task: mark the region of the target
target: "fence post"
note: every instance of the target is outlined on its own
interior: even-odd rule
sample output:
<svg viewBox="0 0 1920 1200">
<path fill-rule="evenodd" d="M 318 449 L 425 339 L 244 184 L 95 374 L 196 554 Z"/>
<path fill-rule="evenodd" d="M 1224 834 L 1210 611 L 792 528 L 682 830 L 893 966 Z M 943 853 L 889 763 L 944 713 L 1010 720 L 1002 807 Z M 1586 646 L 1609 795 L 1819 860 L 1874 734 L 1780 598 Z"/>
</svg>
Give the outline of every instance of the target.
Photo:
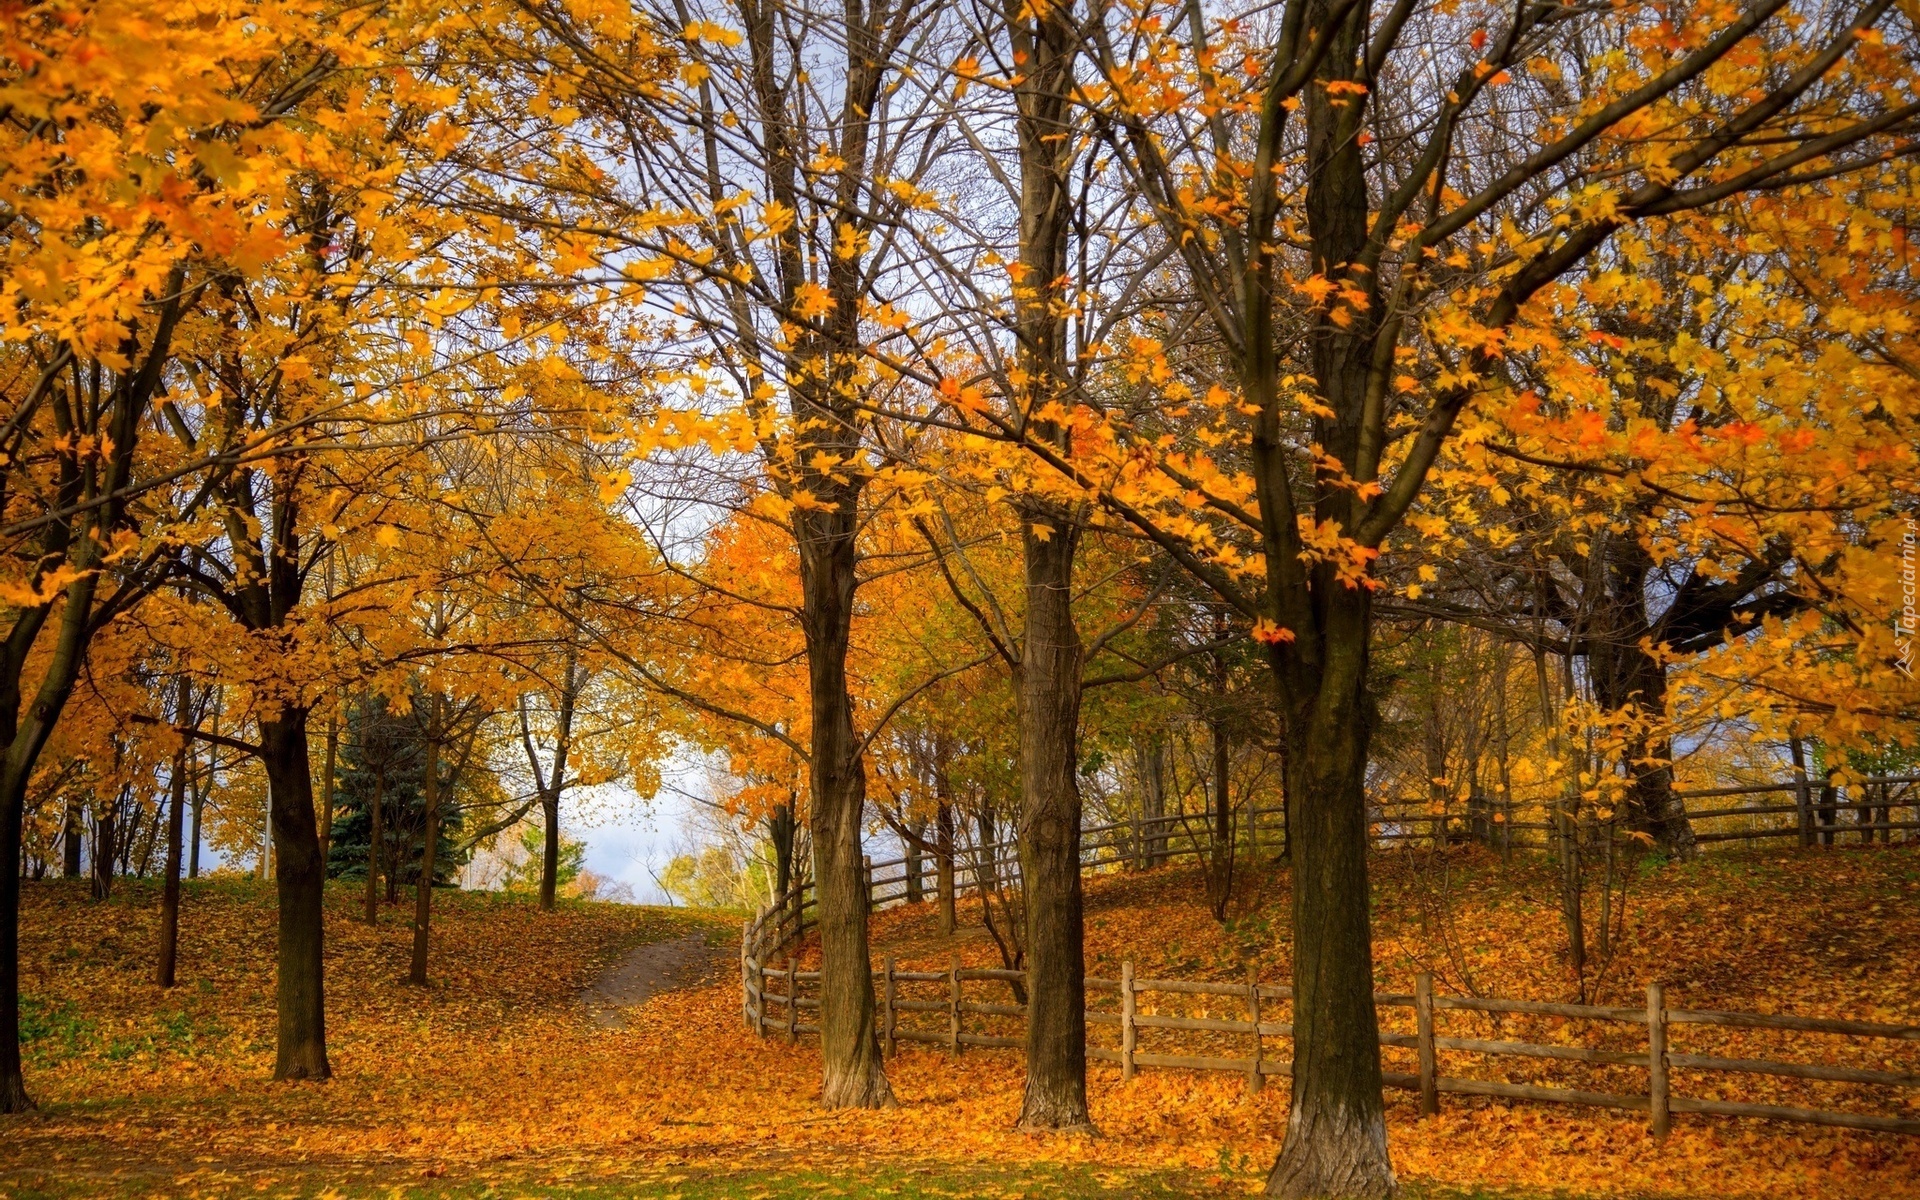
<svg viewBox="0 0 1920 1200">
<path fill-rule="evenodd" d="M 1437 1072 L 1433 1012 L 1432 975 L 1423 971 L 1416 976 L 1415 1011 L 1420 1097 L 1420 1113 L 1423 1118 L 1438 1114 Z"/>
<path fill-rule="evenodd" d="M 863 855 L 863 883 L 866 909 L 870 913 L 874 910 L 873 873 L 870 855 Z"/>
<path fill-rule="evenodd" d="M 1132 1080 L 1136 1071 L 1135 1063 L 1136 1031 L 1135 1021 L 1136 1009 L 1136 998 L 1133 963 L 1128 959 L 1122 965 L 1120 988 L 1121 994 L 1121 1047 L 1123 1080 Z"/>
<path fill-rule="evenodd" d="M 740 949 L 740 976 L 742 988 L 743 1014 L 743 1022 L 750 1027 L 754 1024 L 753 1015 L 754 998 L 750 970 L 750 957 L 747 946 L 754 921 L 744 920 Z"/>
<path fill-rule="evenodd" d="M 960 1036 L 961 1032 L 961 983 L 959 975 L 961 967 L 959 954 L 953 954 L 950 961 L 949 984 L 949 1040 L 950 1054 L 957 1056 L 961 1050 Z"/>
<path fill-rule="evenodd" d="M 1252 1051 L 1248 1079 L 1250 1093 L 1258 1093 L 1262 1086 L 1262 1039 L 1260 1031 L 1261 1011 L 1258 970 L 1257 965 L 1250 964 L 1248 971 L 1248 1004 L 1252 1035 Z"/>
<path fill-rule="evenodd" d="M 787 972 L 787 1039 L 790 1044 L 797 1043 L 798 1029 L 797 958 L 789 954 Z"/>
<path fill-rule="evenodd" d="M 758 994 L 755 1015 L 755 1031 L 762 1039 L 767 1036 L 765 1004 L 768 971 L 765 964 L 756 960 L 754 966 L 756 983 Z"/>
<path fill-rule="evenodd" d="M 891 954 L 885 958 L 884 997 L 884 1051 L 887 1058 L 892 1059 L 897 1052 L 896 1033 L 896 996 L 895 959 Z"/>
<path fill-rule="evenodd" d="M 1655 1139 L 1664 1139 L 1670 1131 L 1670 1118 L 1667 1071 L 1667 1031 L 1663 989 L 1659 982 L 1650 982 L 1647 988 L 1647 1019 L 1649 1034 L 1649 1077 L 1650 1129 Z"/>
</svg>

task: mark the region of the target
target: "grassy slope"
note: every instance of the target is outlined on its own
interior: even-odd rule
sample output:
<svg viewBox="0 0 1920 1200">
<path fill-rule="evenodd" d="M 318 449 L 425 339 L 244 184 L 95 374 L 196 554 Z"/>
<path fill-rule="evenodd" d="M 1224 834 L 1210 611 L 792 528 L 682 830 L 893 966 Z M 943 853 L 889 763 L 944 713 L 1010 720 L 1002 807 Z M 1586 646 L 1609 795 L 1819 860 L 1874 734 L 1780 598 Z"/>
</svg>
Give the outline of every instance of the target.
<svg viewBox="0 0 1920 1200">
<path fill-rule="evenodd" d="M 1284 1088 L 1249 1097 L 1237 1077 L 1152 1071 L 1126 1086 L 1104 1067 L 1090 1081 L 1100 1140 L 1032 1138 L 1009 1133 L 1021 1084 L 1018 1054 L 905 1050 L 889 1071 L 906 1106 L 890 1113 L 824 1114 L 814 1106 L 818 1052 L 745 1032 L 727 965 L 712 986 L 658 997 L 624 1030 L 593 1029 L 575 997 L 625 945 L 702 928 L 728 946 L 733 920 L 657 910 L 574 904 L 551 916 L 489 896 L 438 896 L 433 989 L 405 987 L 406 915 L 390 908 L 375 931 L 354 920 L 358 898 L 345 890 L 329 895 L 330 1040 L 337 1077 L 330 1085 L 270 1085 L 272 897 L 250 883 L 210 883 L 189 890 L 180 988 L 164 996 L 150 984 L 153 890 L 131 885 L 102 907 L 71 885 L 28 885 L 24 938 L 31 1030 L 29 1081 L 43 1112 L 0 1122 L 0 1196 L 389 1194 L 428 1196 L 793 1196 L 1244 1195 L 1274 1151 L 1284 1119 Z M 1630 997 L 1645 973 L 1660 972 L 1689 1004 L 1920 1019 L 1915 945 L 1920 854 L 1894 850 L 1718 861 L 1663 871 L 1637 885 L 1608 1000 Z M 1542 1107 L 1509 1108 L 1452 1100 L 1440 1121 L 1418 1123 L 1397 1095 L 1391 1111 L 1396 1161 L 1421 1197 L 1454 1197 L 1480 1180 L 1515 1196 L 1920 1197 L 1920 1155 L 1910 1140 L 1752 1123 L 1682 1119 L 1671 1142 L 1655 1147 L 1634 1117 Z M 1419 902 L 1435 882 L 1405 864 L 1383 873 L 1380 901 L 1382 983 L 1396 987 L 1421 962 L 1502 995 L 1565 995 L 1546 876 L 1453 863 L 1446 910 Z M 1250 958 L 1272 977 L 1284 969 L 1283 873 L 1255 874 L 1228 929 L 1206 918 L 1191 871 L 1095 880 L 1088 918 L 1096 973 L 1130 956 L 1148 973 L 1241 979 Z M 994 952 L 975 930 L 950 945 L 932 936 L 925 911 L 884 913 L 876 924 L 884 949 L 937 962 L 956 950 L 983 964 Z M 1508 1028 L 1503 1035 L 1544 1041 L 1581 1032 Z"/>
</svg>

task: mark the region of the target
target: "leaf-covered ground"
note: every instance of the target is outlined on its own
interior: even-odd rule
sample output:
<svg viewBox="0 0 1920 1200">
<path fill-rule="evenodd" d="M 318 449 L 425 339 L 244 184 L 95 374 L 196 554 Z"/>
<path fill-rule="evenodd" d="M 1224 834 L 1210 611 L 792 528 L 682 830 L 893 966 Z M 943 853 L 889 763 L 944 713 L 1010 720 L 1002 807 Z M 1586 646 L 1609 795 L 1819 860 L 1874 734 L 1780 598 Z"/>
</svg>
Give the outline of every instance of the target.
<svg viewBox="0 0 1920 1200">
<path fill-rule="evenodd" d="M 1245 1194 L 1274 1153 L 1285 1114 L 1283 1085 L 1251 1097 L 1238 1076 L 1149 1070 L 1127 1085 L 1103 1065 L 1090 1076 L 1098 1139 L 1035 1137 L 1010 1132 L 1021 1088 L 1018 1054 L 904 1047 L 888 1072 L 904 1106 L 888 1112 L 829 1114 L 814 1107 L 819 1052 L 745 1030 L 730 964 L 737 921 L 655 909 L 576 904 L 543 916 L 524 903 L 478 895 L 438 896 L 432 989 L 403 984 L 409 934 L 402 909 L 387 909 L 377 930 L 358 923 L 356 894 L 329 894 L 329 1024 L 335 1080 L 325 1085 L 271 1085 L 271 894 L 251 884 L 194 886 L 185 905 L 181 986 L 164 995 L 149 982 L 156 901 L 151 889 L 125 885 L 103 906 L 68 884 L 27 885 L 24 929 L 30 1082 L 42 1112 L 0 1123 L 0 1197 L 204 1195 L 621 1196 L 1177 1196 Z M 1604 999 L 1626 1003 L 1652 973 L 1671 983 L 1677 1004 L 1920 1020 L 1920 892 L 1920 853 L 1895 849 L 1726 859 L 1657 871 L 1629 892 L 1628 930 Z M 1670 1141 L 1656 1146 L 1636 1115 L 1447 1099 L 1443 1117 L 1422 1124 L 1397 1092 L 1390 1110 L 1396 1164 L 1418 1200 L 1489 1194 L 1535 1197 L 1920 1197 L 1920 1139 L 1681 1116 Z M 1483 993 L 1567 998 L 1549 876 L 1454 863 L 1446 909 L 1427 903 L 1433 872 L 1404 864 L 1384 870 L 1380 891 L 1382 985 L 1396 987 L 1423 959 L 1459 992 L 1457 958 Z M 1250 957 L 1275 979 L 1285 971 L 1284 875 L 1254 874 L 1229 929 L 1211 922 L 1189 869 L 1093 880 L 1088 921 L 1096 974 L 1130 956 L 1145 974 L 1242 979 Z M 578 993 L 629 946 L 698 930 L 722 947 L 713 983 L 656 997 L 618 1029 L 598 1028 Z M 878 941 L 907 960 L 943 964 L 954 950 L 984 966 L 996 952 L 975 930 L 943 942 L 925 910 L 882 913 Z M 1502 1036 L 1573 1041 L 1585 1031 L 1509 1027 Z M 1839 1104 L 1849 1096 L 1805 1092 L 1791 1101 Z M 1862 1106 L 1890 1112 L 1899 1100 L 1882 1091 Z M 1447 1073 L 1476 1074 L 1476 1063 L 1448 1061 Z M 1910 1052 L 1876 1059 L 1915 1069 Z"/>
</svg>

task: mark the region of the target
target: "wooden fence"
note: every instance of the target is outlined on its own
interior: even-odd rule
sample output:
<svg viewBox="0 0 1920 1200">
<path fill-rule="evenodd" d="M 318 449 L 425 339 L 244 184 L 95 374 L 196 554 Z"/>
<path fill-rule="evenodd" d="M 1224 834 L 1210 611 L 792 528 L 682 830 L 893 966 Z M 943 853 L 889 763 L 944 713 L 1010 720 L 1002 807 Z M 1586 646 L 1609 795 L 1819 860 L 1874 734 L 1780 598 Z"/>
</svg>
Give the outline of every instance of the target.
<svg viewBox="0 0 1920 1200">
<path fill-rule="evenodd" d="M 1438 1113 L 1441 1094 L 1454 1094 L 1643 1111 L 1655 1136 L 1665 1136 L 1674 1112 L 1749 1117 L 1919 1135 L 1920 1118 L 1700 1098 L 1674 1094 L 1673 1076 L 1756 1075 L 1854 1085 L 1858 1088 L 1920 1089 L 1920 1074 L 1874 1068 L 1675 1052 L 1670 1042 L 1676 1027 L 1780 1031 L 1920 1042 L 1920 1026 L 1667 1008 L 1660 983 L 1649 984 L 1645 1009 L 1440 995 L 1423 973 L 1413 994 L 1375 993 L 1383 1017 L 1412 1013 L 1412 1030 L 1381 1030 L 1382 1048 L 1412 1053 L 1412 1071 L 1385 1070 L 1385 1086 L 1417 1092 L 1422 1115 Z M 1117 1065 L 1124 1080 L 1146 1067 L 1239 1072 L 1256 1091 L 1266 1078 L 1289 1075 L 1291 1062 L 1268 1047 L 1269 1040 L 1290 1038 L 1292 989 L 1248 979 L 1244 984 L 1138 978 L 1128 961 L 1117 979 L 1088 978 L 1089 1059 Z M 967 1048 L 1022 1048 L 1024 1005 L 968 999 L 966 984 L 1023 982 L 1023 972 L 963 967 L 956 956 L 946 971 L 900 970 L 890 956 L 874 976 L 880 1003 L 878 1018 L 883 1051 L 891 1058 L 900 1042 L 928 1043 L 958 1054 Z M 790 1042 L 819 1028 L 802 1016 L 818 1010 L 817 971 L 801 970 L 791 957 L 780 967 L 742 955 L 744 1018 L 760 1035 L 783 1034 Z M 1599 1091 L 1440 1074 L 1442 1054 L 1587 1064 L 1644 1078 L 1644 1090 Z M 1625 1029 L 1635 1045 L 1584 1046 L 1441 1034 L 1440 1021 L 1477 1017 L 1494 1024 L 1529 1016 Z M 1196 997 L 1237 1006 L 1244 1016 L 1168 1015 L 1141 1001 L 1148 996 Z M 1163 1030 L 1203 1034 L 1212 1041 L 1205 1049 L 1238 1053 L 1179 1053 L 1140 1049 L 1141 1038 Z M 1117 1030 L 1117 1045 L 1096 1044 L 1092 1034 L 1103 1027 Z"/>
<path fill-rule="evenodd" d="M 1679 791 L 1702 847 L 1796 837 L 1803 846 L 1842 844 L 1848 840 L 1889 842 L 1895 830 L 1908 840 L 1920 824 L 1920 776 L 1867 778 L 1845 787 L 1800 778 L 1786 783 Z M 1479 840 L 1520 850 L 1548 849 L 1549 822 L 1493 821 L 1503 815 L 1491 801 L 1456 801 L 1436 813 L 1427 801 L 1373 801 L 1369 815 L 1371 836 L 1376 849 L 1405 844 L 1440 844 L 1453 840 Z M 1082 831 L 1082 869 L 1089 872 L 1166 864 L 1181 859 L 1205 860 L 1213 851 L 1207 816 L 1200 814 L 1177 814 L 1086 826 Z M 803 879 L 749 924 L 743 945 L 764 962 L 779 956 L 804 932 L 814 902 L 811 882 Z M 869 904 L 879 908 L 931 893 L 931 856 L 867 862 Z M 1018 881 L 1017 843 L 1009 839 L 980 844 L 977 840 L 955 848 L 955 891 L 978 890 L 983 880 Z M 1285 845 L 1285 813 L 1277 808 L 1254 808 L 1239 813 L 1234 834 L 1236 854 L 1278 853 Z M 1728 804 L 1737 797 L 1765 798 L 1784 794 L 1793 797 L 1790 803 Z M 911 870 L 918 870 L 918 888 L 909 878 Z M 1903 810 L 1914 819 L 1895 820 Z"/>
</svg>

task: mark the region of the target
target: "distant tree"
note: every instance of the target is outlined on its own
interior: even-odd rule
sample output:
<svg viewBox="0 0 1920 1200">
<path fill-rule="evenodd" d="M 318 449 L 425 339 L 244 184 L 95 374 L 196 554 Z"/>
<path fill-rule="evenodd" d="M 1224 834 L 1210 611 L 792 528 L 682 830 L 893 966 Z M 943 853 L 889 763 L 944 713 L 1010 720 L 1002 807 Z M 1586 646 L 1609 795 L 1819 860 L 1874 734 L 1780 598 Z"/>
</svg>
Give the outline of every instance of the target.
<svg viewBox="0 0 1920 1200">
<path fill-rule="evenodd" d="M 501 888 L 507 892 L 553 894 L 543 890 L 546 849 L 549 844 L 545 827 L 531 823 L 523 825 L 516 842 L 523 854 L 507 866 L 501 877 Z M 555 847 L 551 888 L 561 894 L 571 894 L 569 890 L 582 874 L 586 847 L 583 841 L 567 837 L 562 830 L 552 843 Z"/>
<path fill-rule="evenodd" d="M 672 859 L 659 877 L 660 887 L 676 902 L 692 907 L 743 907 L 764 898 L 768 892 L 766 863 L 743 857 L 730 845 L 710 845 L 693 852 L 679 855 Z"/>
<path fill-rule="evenodd" d="M 334 818 L 329 843 L 328 876 L 359 881 L 368 878 L 370 848 L 379 847 L 373 868 L 385 881 L 390 901 L 397 897 L 397 888 L 417 882 L 424 848 L 426 697 L 417 695 L 411 712 L 395 714 L 384 697 L 373 697 L 348 708 Z M 453 886 L 471 851 L 462 840 L 464 821 L 460 805 L 444 805 L 437 832 L 433 879 L 437 886 Z M 462 782 L 458 764 L 449 764 L 442 758 L 441 787 L 457 792 Z"/>
</svg>

